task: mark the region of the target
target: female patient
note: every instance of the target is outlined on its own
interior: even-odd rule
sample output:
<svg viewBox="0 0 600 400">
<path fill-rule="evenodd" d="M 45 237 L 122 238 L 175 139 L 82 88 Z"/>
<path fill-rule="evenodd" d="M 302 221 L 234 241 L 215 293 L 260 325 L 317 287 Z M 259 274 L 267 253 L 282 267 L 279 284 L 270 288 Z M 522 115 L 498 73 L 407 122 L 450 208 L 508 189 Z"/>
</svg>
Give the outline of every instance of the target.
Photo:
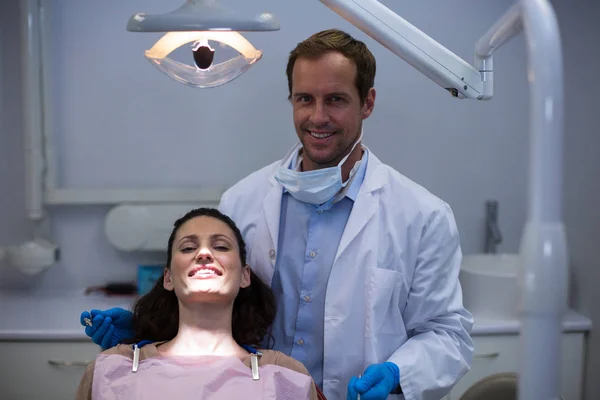
<svg viewBox="0 0 600 400">
<path fill-rule="evenodd" d="M 255 350 L 262 342 L 274 317 L 275 307 L 272 291 L 246 266 L 246 249 L 241 233 L 230 218 L 213 209 L 202 208 L 193 210 L 175 222 L 168 244 L 168 256 L 163 278 L 149 293 L 139 299 L 133 309 L 133 326 L 136 336 L 127 344 L 122 344 L 102 352 L 87 368 L 79 386 L 77 399 L 132 399 L 151 398 L 196 399 L 200 398 L 221 399 L 247 398 L 252 399 L 318 399 L 317 390 L 305 367 L 299 362 L 277 351 Z"/>
</svg>

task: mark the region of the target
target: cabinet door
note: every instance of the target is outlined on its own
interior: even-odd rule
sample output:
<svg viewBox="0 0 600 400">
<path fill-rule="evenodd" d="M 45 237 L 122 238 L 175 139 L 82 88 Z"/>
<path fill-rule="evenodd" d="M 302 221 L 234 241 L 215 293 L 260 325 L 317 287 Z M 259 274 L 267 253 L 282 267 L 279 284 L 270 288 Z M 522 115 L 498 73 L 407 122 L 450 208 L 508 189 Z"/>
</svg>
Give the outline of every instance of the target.
<svg viewBox="0 0 600 400">
<path fill-rule="evenodd" d="M 40 399 L 55 400 L 74 399 L 78 385 L 87 364 L 94 360 L 96 356 L 101 350 L 98 346 L 91 342 L 0 342 L 0 353 L 4 359 L 0 366 L 0 399 L 5 400 Z"/>
<path fill-rule="evenodd" d="M 456 384 L 450 395 L 450 400 L 460 400 L 461 396 L 473 385 L 488 376 L 504 372 L 518 372 L 520 345 L 518 335 L 500 335 L 498 336 L 479 336 L 473 337 L 475 348 L 475 352 L 470 371 Z M 584 333 L 569 333 L 563 335 L 562 350 L 561 381 L 561 394 L 565 400 L 580 400 L 583 373 L 584 349 Z"/>
</svg>

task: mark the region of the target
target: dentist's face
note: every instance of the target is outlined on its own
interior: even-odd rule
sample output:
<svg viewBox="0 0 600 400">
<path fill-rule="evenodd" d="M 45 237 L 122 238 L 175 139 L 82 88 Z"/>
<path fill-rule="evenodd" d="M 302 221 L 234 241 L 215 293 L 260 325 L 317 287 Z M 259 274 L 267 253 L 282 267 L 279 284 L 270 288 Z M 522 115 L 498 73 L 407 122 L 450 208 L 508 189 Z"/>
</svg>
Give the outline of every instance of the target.
<svg viewBox="0 0 600 400">
<path fill-rule="evenodd" d="M 355 64 L 340 53 L 331 51 L 316 59 L 298 58 L 293 66 L 291 101 L 293 105 L 293 114 L 295 129 L 304 149 L 303 170 L 308 171 L 337 165 L 350 150 L 361 133 L 362 121 L 370 116 L 374 106 L 375 90 L 370 90 L 365 101 L 361 104 L 359 93 L 355 83 L 357 71 Z M 361 153 L 361 148 L 358 144 L 353 151 Z"/>
<path fill-rule="evenodd" d="M 172 250 L 172 258 L 170 268 L 165 269 L 164 282 L 165 289 L 175 291 L 176 295 L 180 301 L 195 302 L 213 302 L 226 303 L 233 302 L 240 289 L 250 285 L 250 271 L 248 266 L 242 266 L 239 249 L 234 233 L 228 225 L 218 219 L 207 216 L 200 216 L 189 220 L 182 225 L 176 234 Z"/>
</svg>

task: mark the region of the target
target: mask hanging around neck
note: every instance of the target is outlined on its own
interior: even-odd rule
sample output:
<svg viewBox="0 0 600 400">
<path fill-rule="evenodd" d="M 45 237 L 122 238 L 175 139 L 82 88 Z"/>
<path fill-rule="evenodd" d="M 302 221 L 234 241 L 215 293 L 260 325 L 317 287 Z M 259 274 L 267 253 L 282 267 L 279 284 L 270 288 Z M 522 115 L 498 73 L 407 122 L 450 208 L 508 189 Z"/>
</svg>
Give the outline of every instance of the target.
<svg viewBox="0 0 600 400">
<path fill-rule="evenodd" d="M 308 171 L 300 171 L 292 170 L 285 166 L 281 166 L 276 173 L 275 179 L 285 187 L 293 197 L 302 202 L 317 205 L 324 204 L 335 196 L 342 188 L 346 186 L 349 180 L 342 182 L 342 166 L 348 158 L 362 138 L 362 130 L 361 133 L 346 156 L 336 166 Z"/>
</svg>

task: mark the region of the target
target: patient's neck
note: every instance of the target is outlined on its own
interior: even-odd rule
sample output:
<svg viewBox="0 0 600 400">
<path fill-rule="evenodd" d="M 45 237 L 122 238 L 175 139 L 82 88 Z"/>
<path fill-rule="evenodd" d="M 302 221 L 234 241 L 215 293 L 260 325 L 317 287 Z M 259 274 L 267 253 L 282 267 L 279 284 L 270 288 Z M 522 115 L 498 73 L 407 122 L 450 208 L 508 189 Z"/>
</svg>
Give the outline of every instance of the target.
<svg viewBox="0 0 600 400">
<path fill-rule="evenodd" d="M 184 304 L 179 301 L 179 323 L 178 332 L 174 339 L 159 347 L 160 352 L 168 356 L 188 356 L 209 355 L 245 357 L 248 353 L 234 341 L 232 334 L 232 304 L 225 305 L 211 304 Z"/>
</svg>

